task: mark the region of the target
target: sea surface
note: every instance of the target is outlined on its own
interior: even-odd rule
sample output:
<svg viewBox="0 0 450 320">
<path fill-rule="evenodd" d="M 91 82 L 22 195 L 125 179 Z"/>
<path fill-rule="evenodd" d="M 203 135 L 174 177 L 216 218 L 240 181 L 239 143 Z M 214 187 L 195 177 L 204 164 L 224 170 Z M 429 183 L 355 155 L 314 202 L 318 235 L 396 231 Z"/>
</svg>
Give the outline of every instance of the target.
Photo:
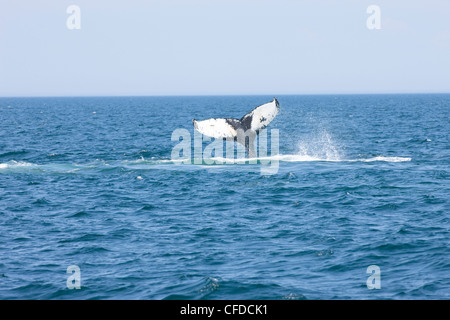
<svg viewBox="0 0 450 320">
<path fill-rule="evenodd" d="M 267 129 L 268 139 L 278 130 L 279 150 L 267 150 L 273 171 L 268 175 L 262 157 L 251 163 L 244 160 L 224 162 L 214 153 L 194 153 L 194 131 L 191 120 L 218 117 L 241 117 L 258 105 L 272 101 L 272 96 L 134 97 L 0 98 L 0 299 L 450 299 L 450 94 L 356 95 L 277 96 L 281 111 Z M 173 161 L 173 149 L 181 143 L 192 143 L 192 152 L 187 161 Z M 200 150 L 209 150 L 210 142 L 205 139 Z M 189 157 L 188 149 L 176 155 Z M 190 134 L 179 138 L 176 131 Z"/>
</svg>

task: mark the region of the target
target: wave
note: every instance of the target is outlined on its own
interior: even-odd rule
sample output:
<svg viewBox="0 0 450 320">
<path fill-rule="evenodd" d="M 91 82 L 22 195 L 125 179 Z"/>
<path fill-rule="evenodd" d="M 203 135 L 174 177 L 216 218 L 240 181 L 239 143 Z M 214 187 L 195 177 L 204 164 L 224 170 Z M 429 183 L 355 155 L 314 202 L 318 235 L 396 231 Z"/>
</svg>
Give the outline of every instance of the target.
<svg viewBox="0 0 450 320">
<path fill-rule="evenodd" d="M 363 159 L 355 160 L 353 161 L 370 162 L 378 161 L 395 162 L 408 162 L 412 160 L 412 158 L 408 157 L 389 157 L 380 156 L 371 158 L 367 159 Z"/>
<path fill-rule="evenodd" d="M 199 159 L 179 159 L 175 160 L 167 159 L 159 159 L 155 158 L 147 159 L 142 158 L 134 160 L 112 160 L 108 161 L 100 160 L 82 164 L 72 163 L 54 163 L 38 164 L 21 161 L 12 160 L 5 163 L 0 163 L 0 173 L 15 172 L 42 172 L 65 173 L 89 172 L 96 171 L 109 172 L 123 169 L 134 170 L 157 169 L 161 166 L 174 165 L 199 165 L 203 166 L 222 165 L 257 164 L 264 164 L 276 161 L 293 163 L 298 162 L 338 162 L 342 163 L 363 162 L 391 162 L 391 163 L 412 161 L 412 157 L 388 156 L 379 156 L 368 158 L 346 159 L 323 158 L 306 155 L 286 154 L 288 155 L 279 154 L 279 155 L 251 158 L 239 158 L 235 159 L 231 158 L 215 157 Z"/>
<path fill-rule="evenodd" d="M 269 161 L 292 162 L 374 162 L 378 161 L 391 162 L 407 162 L 413 159 L 409 157 L 387 156 L 379 156 L 370 158 L 348 159 L 339 159 L 324 157 L 325 158 L 306 155 L 277 155 L 264 157 L 233 159 L 229 159 L 221 157 L 216 157 L 205 159 L 203 160 L 210 161 L 214 161 L 217 163 L 225 163 L 236 164 L 249 162 L 250 163 L 258 161 L 259 162 Z"/>
<path fill-rule="evenodd" d="M 27 167 L 36 166 L 35 164 L 22 161 L 18 161 L 12 160 L 6 163 L 0 163 L 0 169 L 10 168 L 14 168 Z"/>
</svg>

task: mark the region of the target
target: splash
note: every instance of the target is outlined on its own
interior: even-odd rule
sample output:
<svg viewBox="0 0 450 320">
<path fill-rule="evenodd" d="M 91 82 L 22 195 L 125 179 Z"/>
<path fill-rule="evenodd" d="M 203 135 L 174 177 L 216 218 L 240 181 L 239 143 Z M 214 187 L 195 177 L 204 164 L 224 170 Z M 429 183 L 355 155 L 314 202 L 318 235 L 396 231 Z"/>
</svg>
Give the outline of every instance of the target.
<svg viewBox="0 0 450 320">
<path fill-rule="evenodd" d="M 305 139 L 301 140 L 298 144 L 298 156 L 303 159 L 307 161 L 340 161 L 343 159 L 342 152 L 342 147 L 335 142 L 331 134 L 323 129 L 315 134 L 309 136 Z"/>
</svg>

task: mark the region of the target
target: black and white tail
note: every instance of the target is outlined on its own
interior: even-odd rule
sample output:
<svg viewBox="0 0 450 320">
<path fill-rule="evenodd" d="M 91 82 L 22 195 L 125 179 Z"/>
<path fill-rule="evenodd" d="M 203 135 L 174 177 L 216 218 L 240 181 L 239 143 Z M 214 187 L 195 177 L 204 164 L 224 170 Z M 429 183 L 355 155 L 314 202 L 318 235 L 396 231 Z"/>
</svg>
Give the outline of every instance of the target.
<svg viewBox="0 0 450 320">
<path fill-rule="evenodd" d="M 218 139 L 223 138 L 223 139 L 236 141 L 244 145 L 247 151 L 248 158 L 252 158 L 256 157 L 256 152 L 254 146 L 254 141 L 259 132 L 267 127 L 271 121 L 275 118 L 279 111 L 279 103 L 275 97 L 271 102 L 258 106 L 250 112 L 245 115 L 240 119 L 228 118 L 213 118 L 201 121 L 193 120 L 194 128 L 204 135 Z"/>
</svg>

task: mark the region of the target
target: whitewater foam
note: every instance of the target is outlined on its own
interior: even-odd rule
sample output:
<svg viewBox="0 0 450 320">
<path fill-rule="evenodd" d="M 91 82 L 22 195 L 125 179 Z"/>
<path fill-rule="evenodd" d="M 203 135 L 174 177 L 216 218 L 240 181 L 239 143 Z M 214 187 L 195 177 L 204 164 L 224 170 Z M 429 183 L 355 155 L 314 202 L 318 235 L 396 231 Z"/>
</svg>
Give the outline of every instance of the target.
<svg viewBox="0 0 450 320">
<path fill-rule="evenodd" d="M 59 163 L 37 164 L 21 161 L 12 160 L 5 163 L 0 163 L 0 172 L 6 172 L 19 170 L 21 171 L 31 169 L 34 171 L 69 173 L 76 173 L 82 171 L 109 168 L 115 168 L 144 169 L 152 167 L 156 165 L 177 165 L 189 164 L 194 165 L 198 164 L 202 166 L 217 165 L 255 164 L 266 164 L 274 161 L 295 163 L 296 162 L 339 162 L 343 163 L 348 162 L 389 162 L 393 163 L 402 162 L 408 162 L 412 160 L 412 157 L 389 156 L 379 156 L 368 158 L 346 159 L 338 159 L 298 154 L 277 154 L 279 155 L 251 158 L 228 158 L 218 157 L 206 158 L 201 161 L 194 161 L 194 159 L 177 160 L 173 161 L 168 159 L 157 159 L 153 158 L 150 160 L 143 159 L 106 162 L 107 161 L 96 161 L 96 163 L 80 164 L 65 164 Z"/>
<path fill-rule="evenodd" d="M 293 162 L 374 162 L 378 161 L 391 162 L 405 162 L 413 160 L 409 157 L 393 157 L 379 156 L 370 158 L 348 159 L 336 159 L 333 157 L 319 157 L 307 155 L 297 154 L 287 155 L 280 154 L 278 155 L 264 157 L 248 158 L 229 159 L 221 157 L 215 157 L 206 159 L 206 160 L 215 161 L 217 165 L 218 163 L 229 164 L 239 164 L 248 162 L 250 163 L 255 162 L 270 161 Z"/>
<path fill-rule="evenodd" d="M 10 168 L 14 168 L 14 167 L 18 168 L 19 167 L 26 167 L 35 166 L 34 164 L 22 161 L 18 161 L 12 160 L 6 163 L 0 163 L 0 169 Z"/>
<path fill-rule="evenodd" d="M 367 159 L 362 159 L 356 160 L 354 161 L 369 162 L 379 161 L 392 162 L 407 162 L 412 160 L 412 158 L 408 157 L 392 157 L 379 156 L 375 157 Z"/>
</svg>

